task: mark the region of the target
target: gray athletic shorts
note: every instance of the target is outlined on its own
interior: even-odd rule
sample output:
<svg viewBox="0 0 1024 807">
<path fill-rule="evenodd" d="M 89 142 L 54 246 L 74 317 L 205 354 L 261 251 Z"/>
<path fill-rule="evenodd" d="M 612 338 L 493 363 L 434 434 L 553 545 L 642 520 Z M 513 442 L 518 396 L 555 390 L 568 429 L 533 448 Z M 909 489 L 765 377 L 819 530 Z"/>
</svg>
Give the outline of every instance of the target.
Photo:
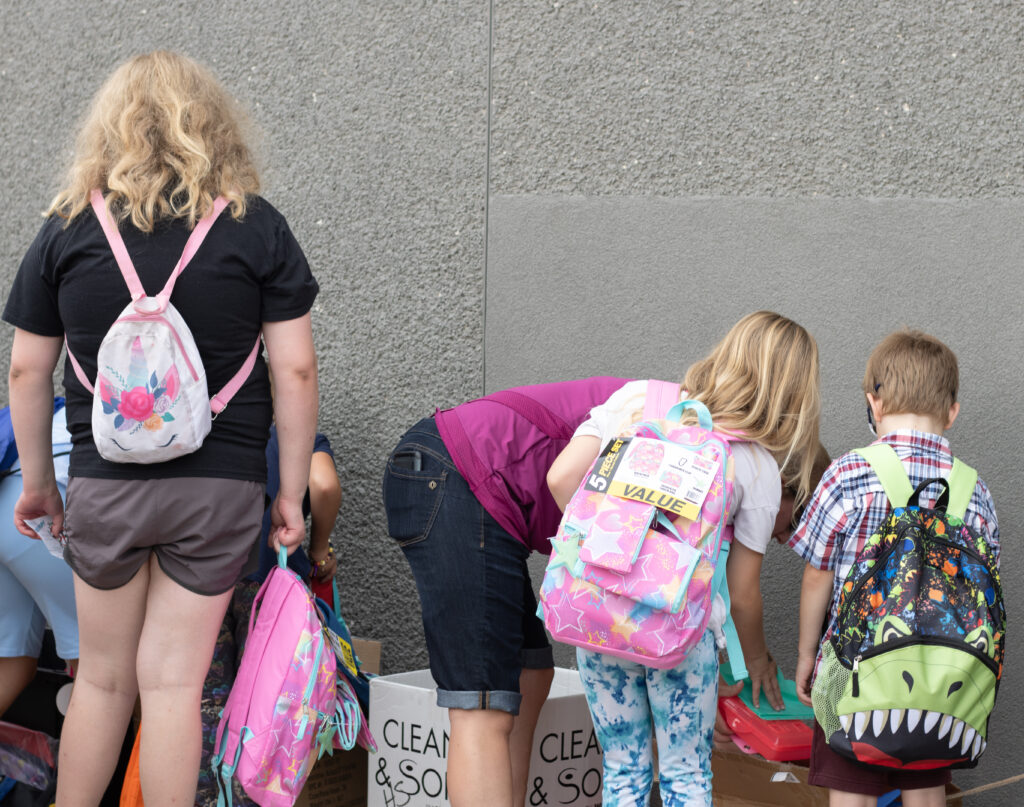
<svg viewBox="0 0 1024 807">
<path fill-rule="evenodd" d="M 256 482 L 216 478 L 185 477 L 145 480 L 113 480 L 72 476 L 67 489 L 65 532 L 68 540 L 64 557 L 81 579 L 94 588 L 113 589 L 128 583 L 153 552 L 162 570 L 182 587 L 203 595 L 217 595 L 234 587 L 255 541 L 260 537 L 264 505 L 264 485 Z"/>
</svg>

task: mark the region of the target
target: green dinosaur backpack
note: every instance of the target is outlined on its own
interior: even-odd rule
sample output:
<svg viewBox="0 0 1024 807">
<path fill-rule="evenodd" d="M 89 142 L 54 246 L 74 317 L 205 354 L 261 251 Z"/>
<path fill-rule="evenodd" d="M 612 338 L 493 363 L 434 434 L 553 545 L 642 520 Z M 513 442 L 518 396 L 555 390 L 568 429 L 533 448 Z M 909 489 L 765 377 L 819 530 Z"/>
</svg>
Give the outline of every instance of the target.
<svg viewBox="0 0 1024 807">
<path fill-rule="evenodd" d="M 1002 672 L 1005 614 L 996 558 L 985 539 L 962 521 L 977 480 L 977 472 L 955 459 L 949 478 L 926 479 L 914 490 L 895 451 L 884 443 L 857 451 L 871 464 L 893 508 L 886 521 L 866 542 L 841 589 L 836 629 L 822 647 L 822 658 L 812 692 L 815 715 L 832 750 L 865 764 L 907 770 L 974 767 L 987 744 L 987 728 Z M 918 498 L 927 486 L 938 483 L 945 487 L 934 508 L 919 507 Z"/>
</svg>

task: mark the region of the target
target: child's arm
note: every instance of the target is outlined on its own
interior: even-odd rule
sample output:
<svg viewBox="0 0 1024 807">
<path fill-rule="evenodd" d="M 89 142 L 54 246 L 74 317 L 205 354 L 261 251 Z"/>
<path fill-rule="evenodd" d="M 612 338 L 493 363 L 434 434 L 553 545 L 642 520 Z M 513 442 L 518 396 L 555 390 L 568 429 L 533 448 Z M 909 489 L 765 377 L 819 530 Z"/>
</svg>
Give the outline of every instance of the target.
<svg viewBox="0 0 1024 807">
<path fill-rule="evenodd" d="M 819 569 L 809 563 L 805 567 L 802 581 L 800 602 L 798 660 L 795 681 L 799 700 L 806 705 L 811 706 L 811 685 L 815 662 L 821 639 L 821 631 L 832 596 L 834 577 L 834 569 Z"/>
<path fill-rule="evenodd" d="M 772 707 L 779 711 L 784 707 L 777 675 L 777 665 L 768 651 L 763 624 L 763 605 L 760 584 L 760 575 L 764 556 L 737 541 L 733 541 L 728 556 L 726 571 L 731 603 L 731 611 L 752 685 L 752 696 L 755 706 L 759 706 L 759 695 L 762 689 Z"/>
<path fill-rule="evenodd" d="M 313 575 L 317 580 L 330 581 L 336 571 L 336 559 L 330 551 L 330 538 L 339 510 L 342 499 L 342 492 L 336 468 L 332 456 L 325 451 L 315 451 L 312 456 L 309 481 L 311 523 L 310 528 L 310 559 L 313 563 Z"/>
<path fill-rule="evenodd" d="M 599 454 L 601 442 L 597 436 L 582 435 L 573 438 L 556 458 L 547 474 L 547 484 L 560 510 L 564 510 L 575 492 L 587 471 Z"/>
</svg>

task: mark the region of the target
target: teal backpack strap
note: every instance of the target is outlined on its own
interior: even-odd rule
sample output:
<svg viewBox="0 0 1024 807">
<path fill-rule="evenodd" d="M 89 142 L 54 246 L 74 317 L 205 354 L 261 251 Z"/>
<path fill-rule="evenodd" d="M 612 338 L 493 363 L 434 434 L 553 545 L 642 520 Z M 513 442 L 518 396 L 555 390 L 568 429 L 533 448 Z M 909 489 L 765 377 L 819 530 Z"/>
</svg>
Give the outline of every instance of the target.
<svg viewBox="0 0 1024 807">
<path fill-rule="evenodd" d="M 749 674 L 746 667 L 742 649 L 731 613 L 731 604 L 726 573 L 726 568 L 730 546 L 730 542 L 722 541 L 721 548 L 712 583 L 712 590 L 718 593 L 722 598 L 725 604 L 726 618 L 722 628 L 724 634 L 726 638 L 726 647 L 731 674 L 734 681 L 738 681 L 748 678 Z"/>
<path fill-rule="evenodd" d="M 963 520 L 968 506 L 976 485 L 978 476 L 977 471 L 954 457 L 952 468 L 947 481 L 949 486 L 949 503 L 946 511 L 947 515 Z"/>
<path fill-rule="evenodd" d="M 883 443 L 875 443 L 866 447 L 853 450 L 868 462 L 882 485 L 890 504 L 894 509 L 905 507 L 914 489 L 900 460 L 894 449 L 890 445 Z"/>
</svg>

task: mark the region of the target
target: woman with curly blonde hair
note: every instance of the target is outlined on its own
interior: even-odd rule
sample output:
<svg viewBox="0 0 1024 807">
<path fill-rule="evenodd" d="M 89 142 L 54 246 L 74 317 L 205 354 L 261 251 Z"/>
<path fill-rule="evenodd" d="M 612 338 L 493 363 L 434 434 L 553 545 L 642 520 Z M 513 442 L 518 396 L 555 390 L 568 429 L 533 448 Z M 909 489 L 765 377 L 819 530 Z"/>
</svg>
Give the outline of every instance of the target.
<svg viewBox="0 0 1024 807">
<path fill-rule="evenodd" d="M 80 632 L 80 665 L 61 740 L 57 800 L 61 807 L 98 804 L 110 779 L 137 693 L 145 716 L 140 768 L 146 805 L 193 803 L 200 756 L 200 694 L 224 611 L 260 527 L 266 476 L 265 443 L 275 410 L 280 449 L 280 491 L 272 507 L 273 541 L 292 548 L 305 536 L 302 508 L 316 423 L 317 377 L 309 314 L 318 286 L 282 215 L 258 195 L 259 182 L 235 103 L 208 71 L 182 55 L 160 51 L 136 57 L 118 67 L 95 97 L 80 133 L 68 180 L 49 208 L 46 222 L 22 261 L 2 318 L 16 327 L 10 365 L 11 410 L 23 468 L 24 489 L 15 509 L 15 526 L 31 538 L 26 519 L 51 516 L 54 534 L 66 535 L 65 558 L 74 570 Z M 131 296 L 99 219 L 111 217 L 146 293 L 162 289 L 197 222 L 206 217 L 213 225 L 174 287 L 172 301 L 193 333 L 211 391 L 222 388 L 240 369 L 261 334 L 274 382 L 261 355 L 197 451 L 153 465 L 116 463 L 101 457 L 92 438 L 92 396 L 69 362 L 64 370 L 68 423 L 73 436 L 66 514 L 57 490 L 49 448 L 52 377 L 65 338 L 85 377 L 96 378 L 98 345 Z M 214 200 L 225 198 L 227 209 L 217 216 Z M 90 204 L 95 189 L 104 199 Z"/>
</svg>

